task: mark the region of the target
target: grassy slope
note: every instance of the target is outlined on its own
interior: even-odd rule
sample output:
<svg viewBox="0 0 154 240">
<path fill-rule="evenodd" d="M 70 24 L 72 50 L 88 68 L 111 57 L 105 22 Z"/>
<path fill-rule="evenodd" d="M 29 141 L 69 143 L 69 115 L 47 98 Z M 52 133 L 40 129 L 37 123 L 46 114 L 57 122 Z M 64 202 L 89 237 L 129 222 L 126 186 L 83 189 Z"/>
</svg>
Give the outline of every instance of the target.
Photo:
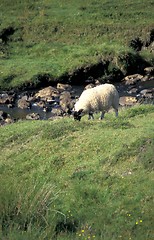
<svg viewBox="0 0 154 240">
<path fill-rule="evenodd" d="M 85 116 L 80 123 L 68 118 L 62 120 L 50 121 L 30 121 L 20 122 L 0 128 L 0 141 L 1 153 L 0 157 L 1 167 L 1 201 L 0 205 L 1 209 L 2 225 L 3 234 L 0 239 L 6 239 L 6 234 L 8 240 L 31 239 L 56 239 L 55 235 L 55 226 L 58 233 L 61 229 L 63 232 L 57 235 L 57 240 L 80 239 L 115 240 L 119 239 L 148 240 L 152 240 L 153 218 L 152 212 L 153 202 L 153 189 L 152 185 L 153 173 L 154 123 L 154 106 L 141 106 L 125 110 L 121 110 L 118 120 L 111 114 L 106 115 L 106 119 L 100 122 L 99 120 L 88 121 Z M 69 230 L 68 234 L 65 229 Z"/>
<path fill-rule="evenodd" d="M 117 58 L 120 54 L 133 51 L 128 48 L 128 42 L 135 37 L 139 37 L 143 40 L 147 40 L 149 31 L 153 28 L 154 9 L 152 0 L 124 1 L 108 1 L 104 0 L 100 1 L 66 0 L 52 1 L 46 0 L 42 1 L 38 0 L 33 2 L 28 0 L 23 1 L 11 0 L 2 0 L 0 4 L 1 11 L 0 20 L 0 30 L 12 26 L 16 29 L 15 33 L 11 36 L 7 46 L 2 46 L 0 72 L 0 87 L 6 87 L 10 86 L 14 87 L 30 81 L 35 81 L 35 76 L 39 73 L 49 73 L 52 77 L 57 77 L 78 67 L 89 64 L 98 62 L 101 58 Z M 148 56 L 149 59 L 153 57 L 145 51 L 144 55 Z"/>
</svg>

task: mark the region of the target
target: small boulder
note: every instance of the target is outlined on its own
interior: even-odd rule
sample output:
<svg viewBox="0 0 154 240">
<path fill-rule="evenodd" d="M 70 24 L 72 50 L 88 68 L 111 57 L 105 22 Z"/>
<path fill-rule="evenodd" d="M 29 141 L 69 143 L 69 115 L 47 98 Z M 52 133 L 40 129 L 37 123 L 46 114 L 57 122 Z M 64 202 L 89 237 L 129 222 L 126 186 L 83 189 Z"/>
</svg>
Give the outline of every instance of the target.
<svg viewBox="0 0 154 240">
<path fill-rule="evenodd" d="M 13 103 L 15 98 L 15 94 L 10 95 L 7 93 L 1 93 L 0 96 L 0 104 L 12 104 Z"/>
<path fill-rule="evenodd" d="M 58 116 L 63 116 L 63 112 L 61 108 L 59 107 L 57 108 L 53 108 L 51 112 L 52 112 L 53 115 Z"/>
<path fill-rule="evenodd" d="M 66 84 L 58 83 L 57 85 L 57 89 L 63 91 L 71 91 L 72 90 L 72 86 L 68 84 Z"/>
<path fill-rule="evenodd" d="M 136 88 L 132 88 L 127 92 L 130 94 L 136 94 L 140 91 Z"/>
<path fill-rule="evenodd" d="M 145 74 L 148 75 L 153 76 L 154 74 L 154 67 L 146 67 L 144 70 Z"/>
<path fill-rule="evenodd" d="M 63 111 L 63 112 L 68 113 L 69 113 L 70 109 L 74 108 L 73 107 L 73 102 L 72 101 L 70 92 L 66 91 L 68 92 L 63 92 L 60 96 L 60 105 Z"/>
<path fill-rule="evenodd" d="M 52 100 L 52 97 L 59 96 L 59 91 L 55 88 L 51 86 L 48 87 L 43 89 L 37 92 L 35 95 L 36 98 L 41 98 L 39 99 L 47 101 Z"/>
<path fill-rule="evenodd" d="M 146 96 L 146 94 L 149 94 L 154 95 L 154 89 L 144 89 L 140 91 L 140 93 L 142 96 Z"/>
<path fill-rule="evenodd" d="M 128 96 L 123 96 L 122 98 L 121 96 L 119 102 L 121 106 L 132 106 L 137 103 L 137 98 L 136 97 Z"/>
<path fill-rule="evenodd" d="M 3 125 L 9 124 L 14 122 L 15 121 L 11 118 L 10 114 L 6 113 L 7 112 L 0 111 L 0 123 L 1 127 Z"/>
<path fill-rule="evenodd" d="M 39 120 L 40 119 L 40 115 L 37 113 L 30 113 L 32 114 L 28 114 L 26 117 L 27 120 Z"/>
<path fill-rule="evenodd" d="M 5 123 L 8 124 L 14 123 L 14 120 L 10 118 L 12 117 L 8 116 L 5 120 Z"/>
<path fill-rule="evenodd" d="M 139 74 L 135 74 L 127 76 L 121 81 L 126 85 L 133 85 L 142 80 L 143 76 Z"/>
<path fill-rule="evenodd" d="M 46 106 L 44 101 L 39 101 L 39 103 L 38 101 L 36 105 L 39 107 L 44 108 Z"/>
<path fill-rule="evenodd" d="M 25 109 L 31 108 L 31 103 L 28 101 L 23 97 L 24 98 L 19 99 L 17 103 L 18 108 Z"/>
<path fill-rule="evenodd" d="M 92 88 L 96 87 L 95 86 L 95 84 L 91 83 L 85 86 L 85 90 Z"/>
<path fill-rule="evenodd" d="M 0 111 L 0 120 L 5 120 L 7 118 L 8 114 L 6 112 Z"/>
<path fill-rule="evenodd" d="M 7 105 L 8 108 L 13 108 L 14 106 L 14 105 L 10 103 L 10 104 Z"/>
</svg>

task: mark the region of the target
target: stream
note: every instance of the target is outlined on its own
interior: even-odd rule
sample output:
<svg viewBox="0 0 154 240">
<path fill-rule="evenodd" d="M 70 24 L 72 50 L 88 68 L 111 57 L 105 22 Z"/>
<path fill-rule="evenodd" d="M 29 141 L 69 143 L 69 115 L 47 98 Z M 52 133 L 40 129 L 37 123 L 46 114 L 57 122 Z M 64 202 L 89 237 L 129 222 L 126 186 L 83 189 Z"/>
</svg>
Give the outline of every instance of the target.
<svg viewBox="0 0 154 240">
<path fill-rule="evenodd" d="M 0 111 L 1 111 L 5 112 L 11 116 L 11 118 L 16 119 L 20 119 L 24 120 L 28 114 L 34 113 L 38 113 L 40 115 L 40 119 L 42 120 L 46 120 L 55 116 L 56 115 L 51 112 L 53 108 L 58 108 L 59 106 L 59 101 L 57 97 L 57 100 L 55 99 L 54 103 L 46 103 L 47 109 L 49 110 L 45 111 L 42 107 L 37 106 L 36 102 L 35 101 L 33 102 L 32 100 L 31 108 L 26 108 L 22 109 L 17 106 L 17 102 L 21 96 L 22 96 L 24 92 L 31 93 L 32 91 L 30 90 L 28 91 L 26 91 L 18 93 L 17 98 L 16 98 L 14 106 L 10 108 L 9 106 L 8 108 L 8 104 L 0 104 Z M 84 90 L 84 86 L 78 86 L 74 85 L 76 86 L 72 86 L 72 91 L 70 92 L 74 92 L 76 96 L 80 96 L 83 90 Z M 33 92 L 35 92 L 34 90 Z"/>
</svg>

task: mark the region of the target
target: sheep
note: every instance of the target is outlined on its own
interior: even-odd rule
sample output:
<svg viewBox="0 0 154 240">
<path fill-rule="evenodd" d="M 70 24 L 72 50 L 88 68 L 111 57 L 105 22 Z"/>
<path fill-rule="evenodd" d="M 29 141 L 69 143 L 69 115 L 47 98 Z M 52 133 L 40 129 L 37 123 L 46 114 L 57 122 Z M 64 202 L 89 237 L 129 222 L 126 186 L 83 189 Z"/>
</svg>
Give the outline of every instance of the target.
<svg viewBox="0 0 154 240">
<path fill-rule="evenodd" d="M 114 108 L 116 117 L 118 116 L 119 99 L 119 95 L 114 85 L 105 83 L 105 84 L 100 85 L 93 88 L 84 90 L 76 103 L 75 102 L 74 109 L 74 114 L 73 112 L 74 119 L 80 121 L 82 116 L 86 114 L 90 114 L 89 115 L 88 119 L 94 119 L 93 113 L 97 111 L 101 111 L 101 114 L 100 119 L 102 120 L 104 117 L 105 112 L 106 112 L 112 107 Z"/>
</svg>

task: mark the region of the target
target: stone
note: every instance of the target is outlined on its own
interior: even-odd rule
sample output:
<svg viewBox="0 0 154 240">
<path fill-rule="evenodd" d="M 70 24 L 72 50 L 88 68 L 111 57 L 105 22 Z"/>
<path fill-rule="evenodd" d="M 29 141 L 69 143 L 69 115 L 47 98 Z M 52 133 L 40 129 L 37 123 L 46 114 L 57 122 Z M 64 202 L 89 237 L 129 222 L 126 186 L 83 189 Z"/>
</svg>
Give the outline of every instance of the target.
<svg viewBox="0 0 154 240">
<path fill-rule="evenodd" d="M 127 76 L 121 81 L 126 85 L 133 85 L 137 83 L 137 82 L 142 80 L 143 76 L 143 75 L 138 74 L 134 74 L 132 75 Z"/>
<path fill-rule="evenodd" d="M 58 83 L 57 86 L 58 91 L 59 90 L 66 91 L 70 91 L 72 88 L 72 86 L 68 84 L 66 84 Z"/>
<path fill-rule="evenodd" d="M 95 84 L 91 83 L 85 86 L 85 90 L 88 89 L 96 87 L 95 86 Z"/>
<path fill-rule="evenodd" d="M 121 106 L 131 106 L 137 103 L 137 98 L 136 97 L 128 96 L 123 96 L 122 98 L 121 96 L 119 102 Z"/>
<path fill-rule="evenodd" d="M 0 126 L 8 124 L 15 122 L 14 121 L 11 117 L 10 114 L 6 113 L 7 112 L 0 111 Z"/>
<path fill-rule="evenodd" d="M 144 70 L 144 71 L 146 75 L 152 75 L 150 76 L 154 75 L 154 67 L 146 67 Z"/>
<path fill-rule="evenodd" d="M 37 104 L 37 106 L 44 108 L 45 106 L 45 102 L 43 101 L 39 101 Z"/>
<path fill-rule="evenodd" d="M 140 91 L 136 88 L 132 88 L 127 92 L 130 94 L 135 94 L 139 92 Z"/>
<path fill-rule="evenodd" d="M 140 91 L 140 94 L 144 96 L 144 95 L 149 94 L 154 94 L 154 89 L 144 89 Z"/>
<path fill-rule="evenodd" d="M 5 119 L 5 123 L 8 124 L 14 123 L 14 120 L 9 117 Z"/>
<path fill-rule="evenodd" d="M 10 104 L 7 105 L 8 108 L 13 108 L 14 106 L 14 105 L 10 103 Z"/>
<path fill-rule="evenodd" d="M 14 95 L 10 95 L 7 93 L 1 93 L 0 96 L 0 104 L 10 104 L 14 102 L 15 95 L 13 94 Z"/>
<path fill-rule="evenodd" d="M 28 101 L 24 99 L 26 98 L 23 98 L 19 99 L 17 104 L 18 108 L 25 109 L 31 108 L 31 103 Z"/>
<path fill-rule="evenodd" d="M 5 120 L 7 118 L 8 114 L 6 112 L 2 111 L 0 111 L 0 120 Z"/>
<path fill-rule="evenodd" d="M 59 91 L 55 88 L 51 86 L 48 87 L 43 89 L 37 92 L 35 95 L 36 98 L 41 98 L 41 100 L 43 100 L 47 101 L 48 100 L 53 98 L 51 97 L 59 96 Z"/>
<path fill-rule="evenodd" d="M 68 92 L 63 92 L 60 96 L 60 103 L 59 103 L 63 111 L 63 112 L 68 113 L 70 110 L 71 108 L 72 110 L 73 106 L 70 92 L 66 91 Z"/>
<path fill-rule="evenodd" d="M 32 114 L 28 114 L 26 117 L 27 120 L 39 120 L 40 119 L 40 115 L 37 113 L 30 113 Z"/>
<path fill-rule="evenodd" d="M 60 107 L 58 108 L 53 108 L 51 112 L 52 112 L 53 115 L 59 116 L 63 116 L 63 112 L 61 108 Z"/>
</svg>

